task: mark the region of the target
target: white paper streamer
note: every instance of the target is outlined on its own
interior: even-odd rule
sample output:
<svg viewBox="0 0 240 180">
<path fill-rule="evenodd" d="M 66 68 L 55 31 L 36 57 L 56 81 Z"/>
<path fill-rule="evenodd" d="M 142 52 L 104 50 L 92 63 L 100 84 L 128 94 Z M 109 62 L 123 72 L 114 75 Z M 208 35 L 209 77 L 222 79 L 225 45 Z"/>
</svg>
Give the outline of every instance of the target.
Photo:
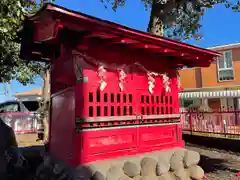
<svg viewBox="0 0 240 180">
<path fill-rule="evenodd" d="M 103 66 L 100 66 L 98 69 L 98 75 L 100 79 L 100 91 L 103 91 L 107 85 L 107 82 L 105 81 L 106 79 L 106 71 Z"/>
<path fill-rule="evenodd" d="M 155 80 L 153 76 L 151 75 L 155 75 L 156 77 L 157 74 L 152 72 L 149 72 L 147 73 L 148 77 L 148 89 L 151 94 L 153 93 L 153 89 L 155 86 Z"/>
<path fill-rule="evenodd" d="M 163 84 L 166 92 L 170 92 L 171 90 L 172 89 L 168 86 L 170 85 L 169 78 L 166 74 L 164 74 L 162 75 L 163 79 Z"/>
<path fill-rule="evenodd" d="M 86 54 L 81 52 L 77 52 L 78 55 L 81 56 L 86 63 L 90 63 L 95 65 L 99 67 L 97 72 L 100 79 L 100 90 L 102 91 L 106 88 L 107 84 L 106 79 L 106 69 L 104 68 L 115 70 L 119 69 L 119 87 L 121 90 L 122 92 L 124 89 L 124 85 L 125 81 L 124 81 L 126 77 L 126 73 L 124 72 L 123 68 L 129 67 L 133 65 L 137 65 L 140 68 L 147 73 L 148 79 L 148 89 L 150 93 L 153 93 L 153 89 L 155 86 L 155 78 L 152 76 L 162 76 L 163 78 L 163 82 L 166 93 L 171 91 L 170 84 L 170 78 L 165 74 L 161 74 L 154 72 L 149 72 L 144 66 L 137 62 L 133 63 L 135 64 L 125 65 L 120 65 L 114 64 L 108 65 L 110 64 L 104 64 L 98 60 L 94 59 L 96 58 L 91 57 Z M 178 86 L 180 89 L 180 80 L 178 80 Z"/>
<path fill-rule="evenodd" d="M 124 81 L 126 77 L 126 74 L 122 68 L 119 72 L 119 86 L 121 91 L 125 90 L 124 89 L 124 82 L 126 81 Z"/>
</svg>

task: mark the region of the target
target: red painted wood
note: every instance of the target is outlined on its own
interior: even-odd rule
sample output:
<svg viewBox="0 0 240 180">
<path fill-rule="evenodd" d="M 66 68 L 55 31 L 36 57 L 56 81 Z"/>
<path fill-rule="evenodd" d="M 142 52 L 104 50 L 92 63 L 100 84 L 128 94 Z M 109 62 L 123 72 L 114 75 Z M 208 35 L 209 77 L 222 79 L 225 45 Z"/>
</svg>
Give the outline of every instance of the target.
<svg viewBox="0 0 240 180">
<path fill-rule="evenodd" d="M 44 23 L 39 23 L 35 24 L 34 41 L 41 41 L 48 40 L 52 38 L 56 35 L 58 29 L 56 29 L 57 23 L 58 22 L 51 20 L 53 19 L 46 19 Z"/>
<path fill-rule="evenodd" d="M 219 53 L 209 50 L 203 49 L 196 47 L 180 42 L 157 36 L 152 35 L 148 33 L 138 31 L 119 25 L 98 19 L 79 13 L 68 10 L 61 7 L 52 5 L 48 5 L 33 17 L 29 18 L 30 21 L 33 21 L 34 25 L 34 41 L 43 41 L 51 39 L 57 39 L 61 40 L 61 35 L 57 32 L 61 29 L 67 29 L 79 32 L 86 31 L 91 34 L 86 37 L 96 36 L 101 39 L 101 38 L 108 39 L 110 44 L 112 44 L 112 38 L 124 38 L 125 42 L 121 41 L 126 45 L 130 44 L 127 42 L 136 41 L 142 45 L 138 45 L 133 49 L 142 51 L 142 47 L 148 46 L 149 47 L 144 49 L 150 52 L 150 53 L 154 51 L 160 53 L 164 55 L 171 55 L 181 57 L 185 59 L 185 65 L 195 65 L 199 66 L 201 63 L 209 65 L 212 60 L 213 62 L 213 57 L 219 55 Z M 59 41 L 55 41 L 56 44 L 60 43 Z M 193 60 L 194 59 L 190 64 L 189 60 Z M 155 48 L 156 45 L 159 48 Z M 162 48 L 166 50 L 164 52 Z"/>
<path fill-rule="evenodd" d="M 182 142 L 176 140 L 176 130 L 175 132 L 176 125 L 170 125 L 168 126 L 149 127 L 131 128 L 126 128 L 110 130 L 104 130 L 84 132 L 76 134 L 75 147 L 77 150 L 74 163 L 73 165 L 76 165 L 80 163 L 85 163 L 97 160 L 102 160 L 112 158 L 149 152 L 158 151 L 163 149 L 167 149 L 175 147 L 183 147 Z"/>
<path fill-rule="evenodd" d="M 98 91 L 99 85 L 99 78 L 96 72 L 97 67 L 91 66 L 82 61 L 81 60 L 70 61 L 74 67 L 79 62 L 83 70 L 83 76 L 87 78 L 87 82 L 78 83 L 71 88 L 61 92 L 53 96 L 52 117 L 51 132 L 50 151 L 62 160 L 67 161 L 70 165 L 75 166 L 80 163 L 85 163 L 97 160 L 119 157 L 125 155 L 131 155 L 176 147 L 183 147 L 183 142 L 181 136 L 181 127 L 177 124 L 170 124 L 179 119 L 164 119 L 159 121 L 152 119 L 139 121 L 136 117 L 141 115 L 172 114 L 179 113 L 178 92 L 176 74 L 171 76 L 171 92 L 166 93 L 162 81 L 162 77 L 156 77 L 154 93 L 150 94 L 148 91 L 148 82 L 146 74 L 138 67 L 129 67 L 127 73 L 124 86 L 125 90 L 121 93 L 118 83 L 118 74 L 116 70 L 106 69 L 106 77 L 107 87 L 101 92 Z M 135 119 L 120 122 L 116 121 L 108 123 L 90 123 L 76 124 L 74 119 L 84 117 L 95 117 L 126 116 L 128 115 L 136 115 Z M 68 71 L 64 71 L 61 68 L 62 64 L 56 64 L 52 72 L 62 70 L 62 74 L 60 73 L 54 75 L 58 76 L 66 76 Z M 73 112 L 66 109 L 70 99 L 75 99 L 74 117 L 72 114 Z M 74 139 L 66 143 L 68 147 L 60 148 L 62 140 L 67 141 L 67 139 Z M 61 128 L 65 134 L 58 135 Z M 72 91 L 74 91 L 75 96 L 73 97 Z M 169 124 L 163 125 L 168 122 Z M 127 127 L 122 125 L 128 125 Z"/>
<path fill-rule="evenodd" d="M 192 50 L 192 52 L 200 50 L 202 54 L 203 53 L 215 55 L 219 54 L 214 51 L 198 48 L 179 41 L 176 41 L 169 39 L 161 37 L 144 32 L 131 29 L 108 21 L 104 21 L 100 19 L 94 17 L 88 16 L 79 12 L 73 11 L 71 11 L 62 7 L 54 5 L 48 5 L 43 11 L 42 13 L 44 14 L 44 10 L 49 10 L 56 14 L 62 15 L 62 20 L 68 20 L 63 23 L 68 23 L 67 27 L 78 24 L 84 26 L 85 29 L 92 29 L 92 27 L 95 27 L 95 30 L 99 32 L 104 28 L 109 30 L 109 33 L 114 34 L 120 33 L 120 34 L 125 36 L 126 37 L 130 37 L 137 40 L 138 39 L 146 40 L 151 41 L 156 41 L 156 43 L 163 43 L 168 45 L 174 48 L 174 46 L 180 46 L 182 50 L 183 49 L 187 50 L 187 49 L 191 52 Z M 77 21 L 79 23 L 76 23 L 76 19 Z M 81 19 L 81 21 L 78 20 Z"/>
<path fill-rule="evenodd" d="M 52 97 L 51 100 L 52 111 L 51 112 L 50 135 L 49 144 L 50 152 L 55 156 L 71 165 L 75 157 L 74 150 L 74 146 L 75 142 L 73 141 L 75 136 L 74 132 L 75 128 L 75 93 L 74 89 L 69 89 L 57 95 Z"/>
</svg>

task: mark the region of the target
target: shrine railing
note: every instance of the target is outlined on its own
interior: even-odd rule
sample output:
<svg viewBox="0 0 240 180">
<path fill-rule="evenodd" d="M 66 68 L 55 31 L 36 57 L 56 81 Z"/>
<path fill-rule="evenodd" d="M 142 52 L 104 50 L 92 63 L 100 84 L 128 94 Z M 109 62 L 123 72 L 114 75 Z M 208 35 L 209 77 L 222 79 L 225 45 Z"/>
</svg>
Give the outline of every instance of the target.
<svg viewBox="0 0 240 180">
<path fill-rule="evenodd" d="M 222 110 L 211 112 L 204 112 L 190 111 L 186 112 L 186 111 L 181 112 L 181 116 L 182 128 L 184 133 L 200 135 L 207 136 L 220 136 L 234 138 L 240 138 L 240 110 L 233 110 L 227 109 L 229 110 Z"/>
<path fill-rule="evenodd" d="M 16 112 L 12 113 L 8 112 L 10 113 L 0 113 L 0 119 L 4 121 L 8 126 L 12 127 L 15 133 L 36 133 L 38 129 L 39 123 L 39 117 L 38 113 L 26 112 L 27 113 Z"/>
</svg>

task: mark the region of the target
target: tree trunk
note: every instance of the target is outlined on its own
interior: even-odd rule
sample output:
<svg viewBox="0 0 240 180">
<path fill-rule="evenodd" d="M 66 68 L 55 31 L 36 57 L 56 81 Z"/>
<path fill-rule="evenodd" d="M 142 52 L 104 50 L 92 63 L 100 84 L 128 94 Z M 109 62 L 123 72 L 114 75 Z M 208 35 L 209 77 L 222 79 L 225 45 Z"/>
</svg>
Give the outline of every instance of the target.
<svg viewBox="0 0 240 180">
<path fill-rule="evenodd" d="M 152 33 L 159 36 L 163 36 L 164 34 L 164 27 L 163 22 L 160 18 L 159 16 L 160 12 L 158 12 L 158 8 L 157 7 L 158 5 L 157 0 L 153 0 L 152 8 L 151 11 L 150 18 L 148 26 L 148 32 Z"/>
<path fill-rule="evenodd" d="M 43 116 L 41 118 L 42 123 L 44 130 L 44 139 L 42 140 L 46 141 L 48 140 L 49 132 L 49 107 L 50 91 L 50 71 L 48 70 L 46 70 L 43 78 L 44 82 L 44 85 L 42 91 L 43 104 L 43 108 L 42 110 Z"/>
<path fill-rule="evenodd" d="M 167 0 L 165 4 L 158 0 L 153 0 L 151 11 L 150 18 L 147 31 L 156 35 L 160 36 L 164 36 L 164 24 L 169 22 L 166 21 L 170 21 L 169 15 L 169 11 L 170 13 L 176 5 L 176 4 L 175 0 Z"/>
<path fill-rule="evenodd" d="M 49 115 L 48 114 L 50 113 L 47 112 L 47 116 L 46 114 L 42 121 L 43 122 L 44 132 L 44 137 L 43 141 L 46 142 L 48 141 L 49 133 Z"/>
</svg>

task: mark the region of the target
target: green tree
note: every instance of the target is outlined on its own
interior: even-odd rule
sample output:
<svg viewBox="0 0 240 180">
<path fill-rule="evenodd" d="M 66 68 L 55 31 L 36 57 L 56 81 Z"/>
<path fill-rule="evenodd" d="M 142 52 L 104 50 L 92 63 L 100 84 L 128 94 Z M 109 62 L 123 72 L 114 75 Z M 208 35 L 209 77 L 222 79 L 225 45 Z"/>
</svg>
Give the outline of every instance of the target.
<svg viewBox="0 0 240 180">
<path fill-rule="evenodd" d="M 41 116 L 40 120 L 44 127 L 44 134 L 47 139 L 48 135 L 48 109 L 43 107 L 46 107 L 48 103 L 48 96 L 46 86 L 49 83 L 47 74 L 49 74 L 49 66 L 43 63 L 23 60 L 24 59 L 19 58 L 20 48 L 20 44 L 18 41 L 18 34 L 24 21 L 25 17 L 36 12 L 43 4 L 43 0 L 38 1 L 32 0 L 0 0 L 0 82 L 8 82 L 14 79 L 25 85 L 29 83 L 33 83 L 33 78 L 40 75 L 44 81 L 43 92 L 43 102 L 40 103 L 40 112 Z"/>
<path fill-rule="evenodd" d="M 42 73 L 46 65 L 42 63 L 32 62 L 28 62 L 19 58 L 20 46 L 19 42 L 17 40 L 17 33 L 19 30 L 25 17 L 29 14 L 35 12 L 41 5 L 41 3 L 37 4 L 35 1 L 27 0 L 1 0 L 0 3 L 0 82 L 8 82 L 13 79 L 17 80 L 21 83 L 25 85 L 33 82 L 33 78 L 44 73 Z"/>
<path fill-rule="evenodd" d="M 202 35 L 200 32 L 201 25 L 200 23 L 200 19 L 204 14 L 207 9 L 215 7 L 215 5 L 220 4 L 224 4 L 226 8 L 230 9 L 234 12 L 240 12 L 240 0 L 140 0 L 144 4 L 146 9 L 151 9 L 150 19 L 147 31 L 157 35 L 163 35 L 180 40 L 188 39 L 190 38 L 201 39 Z M 116 11 L 119 6 L 124 6 L 127 0 L 99 0 L 105 4 L 105 7 L 107 7 L 107 3 L 111 4 L 114 11 Z"/>
</svg>

